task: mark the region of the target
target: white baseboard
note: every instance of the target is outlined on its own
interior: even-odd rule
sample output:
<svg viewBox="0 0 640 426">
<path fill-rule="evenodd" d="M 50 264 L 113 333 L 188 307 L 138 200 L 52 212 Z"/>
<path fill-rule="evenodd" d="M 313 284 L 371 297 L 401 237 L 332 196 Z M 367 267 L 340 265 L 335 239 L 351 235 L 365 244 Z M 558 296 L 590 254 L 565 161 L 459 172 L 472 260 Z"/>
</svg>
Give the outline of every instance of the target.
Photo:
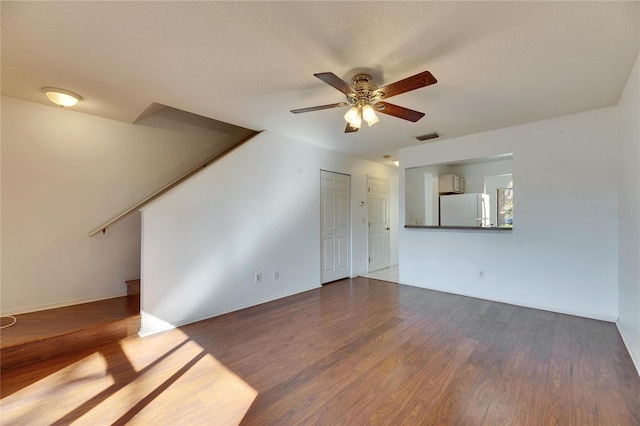
<svg viewBox="0 0 640 426">
<path fill-rule="evenodd" d="M 145 331 L 142 328 L 138 334 L 141 337 L 145 337 L 175 328 L 215 317 L 244 309 L 287 297 L 323 287 L 319 286 L 314 286 L 279 295 L 262 300 L 254 301 L 234 306 L 224 310 L 214 311 L 179 321 L 168 323 L 166 327 L 160 329 Z M 144 324 L 144 317 L 145 313 L 141 309 L 141 314 L 143 317 L 142 323 Z"/>
<path fill-rule="evenodd" d="M 18 310 L 5 312 L 0 315 L 4 316 L 9 315 L 14 315 L 12 316 L 23 314 L 65 307 L 81 304 L 101 301 L 126 296 L 126 290 L 123 294 L 104 297 L 94 298 L 86 298 L 76 299 L 68 301 L 58 303 L 42 305 L 27 308 Z"/>
<path fill-rule="evenodd" d="M 627 349 L 637 371 L 640 376 L 640 359 L 634 351 L 627 334 L 626 333 L 623 326 L 619 319 L 616 322 L 617 327 L 623 341 Z"/>
<path fill-rule="evenodd" d="M 576 311 L 550 306 L 527 303 L 507 299 L 497 298 L 488 298 L 485 296 L 476 294 L 460 292 L 455 292 L 438 288 L 410 284 L 400 283 L 400 284 L 418 288 L 421 288 L 438 291 L 451 294 L 455 294 L 463 296 L 492 301 L 518 306 L 542 310 L 552 312 L 576 316 L 615 323 L 618 318 L 613 316 L 596 314 Z"/>
</svg>

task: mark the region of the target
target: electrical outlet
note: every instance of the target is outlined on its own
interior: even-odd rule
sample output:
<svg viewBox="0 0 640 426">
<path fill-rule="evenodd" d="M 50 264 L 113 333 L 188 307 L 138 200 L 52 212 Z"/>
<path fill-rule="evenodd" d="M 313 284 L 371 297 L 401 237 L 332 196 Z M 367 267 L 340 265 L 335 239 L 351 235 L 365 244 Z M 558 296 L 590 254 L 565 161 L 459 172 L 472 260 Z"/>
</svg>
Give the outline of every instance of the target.
<svg viewBox="0 0 640 426">
<path fill-rule="evenodd" d="M 275 280 L 279 279 L 279 271 L 277 270 L 276 269 L 273 273 L 273 277 Z"/>
<path fill-rule="evenodd" d="M 255 283 L 261 283 L 262 281 L 262 274 L 260 273 L 256 273 L 255 276 Z"/>
<path fill-rule="evenodd" d="M 483 270 L 478 270 L 478 279 L 485 279 L 485 271 Z"/>
</svg>

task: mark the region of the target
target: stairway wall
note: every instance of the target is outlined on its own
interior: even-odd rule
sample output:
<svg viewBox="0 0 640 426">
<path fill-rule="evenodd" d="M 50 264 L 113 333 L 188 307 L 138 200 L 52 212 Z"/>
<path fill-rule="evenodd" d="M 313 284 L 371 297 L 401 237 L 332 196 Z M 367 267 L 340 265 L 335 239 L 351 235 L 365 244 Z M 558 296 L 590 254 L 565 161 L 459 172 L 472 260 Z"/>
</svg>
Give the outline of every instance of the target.
<svg viewBox="0 0 640 426">
<path fill-rule="evenodd" d="M 63 109 L 10 98 L 1 97 L 1 217 L 2 223 L 1 244 L 1 314 L 19 313 L 126 295 L 125 280 L 140 277 L 140 214 L 134 214 L 108 230 L 106 234 L 88 238 L 89 232 L 179 176 L 246 133 L 245 129 L 209 120 L 180 111 L 168 109 L 132 125 Z"/>
<path fill-rule="evenodd" d="M 397 169 L 363 160 L 266 132 L 265 131 L 209 168 L 143 208 L 142 277 L 142 334 L 148 334 L 307 290 L 320 286 L 320 169 L 348 174 L 352 177 L 351 205 L 352 221 L 352 275 L 367 271 L 367 224 L 361 220 L 367 217 L 367 207 L 359 204 L 367 200 L 366 175 L 390 180 L 391 191 L 392 248 L 397 247 L 398 214 Z M 262 283 L 255 284 L 254 275 L 262 272 Z M 393 249 L 391 263 L 397 263 L 397 250 Z M 280 271 L 278 280 L 272 275 L 275 270 Z"/>
</svg>

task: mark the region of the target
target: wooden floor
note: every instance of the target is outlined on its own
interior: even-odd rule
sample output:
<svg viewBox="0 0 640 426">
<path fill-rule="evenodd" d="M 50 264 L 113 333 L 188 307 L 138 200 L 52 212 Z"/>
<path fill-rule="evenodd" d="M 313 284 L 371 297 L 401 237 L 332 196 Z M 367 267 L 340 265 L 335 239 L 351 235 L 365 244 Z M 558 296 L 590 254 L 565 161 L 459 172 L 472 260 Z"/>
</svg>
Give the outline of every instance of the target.
<svg viewBox="0 0 640 426">
<path fill-rule="evenodd" d="M 356 278 L 142 339 L 134 337 L 86 351 L 27 366 L 11 369 L 3 374 L 1 392 L 2 424 L 191 424 L 204 425 L 251 424 L 318 424 L 322 425 L 397 424 L 640 425 L 640 380 L 614 324 L 432 291 L 363 278 Z"/>
<path fill-rule="evenodd" d="M 125 337 L 137 334 L 140 328 L 139 296 L 126 296 L 93 302 L 17 315 L 15 324 L 1 330 L 0 341 L 1 370 L 24 364 L 28 364 L 38 360 L 49 358 L 53 355 L 68 353 L 82 348 L 120 340 Z"/>
</svg>

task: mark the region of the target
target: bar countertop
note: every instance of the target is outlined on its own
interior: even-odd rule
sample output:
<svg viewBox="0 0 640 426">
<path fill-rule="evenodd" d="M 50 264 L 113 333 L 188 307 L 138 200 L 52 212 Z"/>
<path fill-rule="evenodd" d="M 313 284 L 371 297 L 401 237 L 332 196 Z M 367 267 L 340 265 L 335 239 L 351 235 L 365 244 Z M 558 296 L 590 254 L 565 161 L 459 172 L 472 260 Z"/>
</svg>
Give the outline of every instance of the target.
<svg viewBox="0 0 640 426">
<path fill-rule="evenodd" d="M 485 231 L 512 231 L 514 227 L 483 227 L 461 226 L 437 226 L 415 225 L 405 225 L 404 228 L 409 229 L 426 229 L 457 230 L 462 230 Z"/>
</svg>

